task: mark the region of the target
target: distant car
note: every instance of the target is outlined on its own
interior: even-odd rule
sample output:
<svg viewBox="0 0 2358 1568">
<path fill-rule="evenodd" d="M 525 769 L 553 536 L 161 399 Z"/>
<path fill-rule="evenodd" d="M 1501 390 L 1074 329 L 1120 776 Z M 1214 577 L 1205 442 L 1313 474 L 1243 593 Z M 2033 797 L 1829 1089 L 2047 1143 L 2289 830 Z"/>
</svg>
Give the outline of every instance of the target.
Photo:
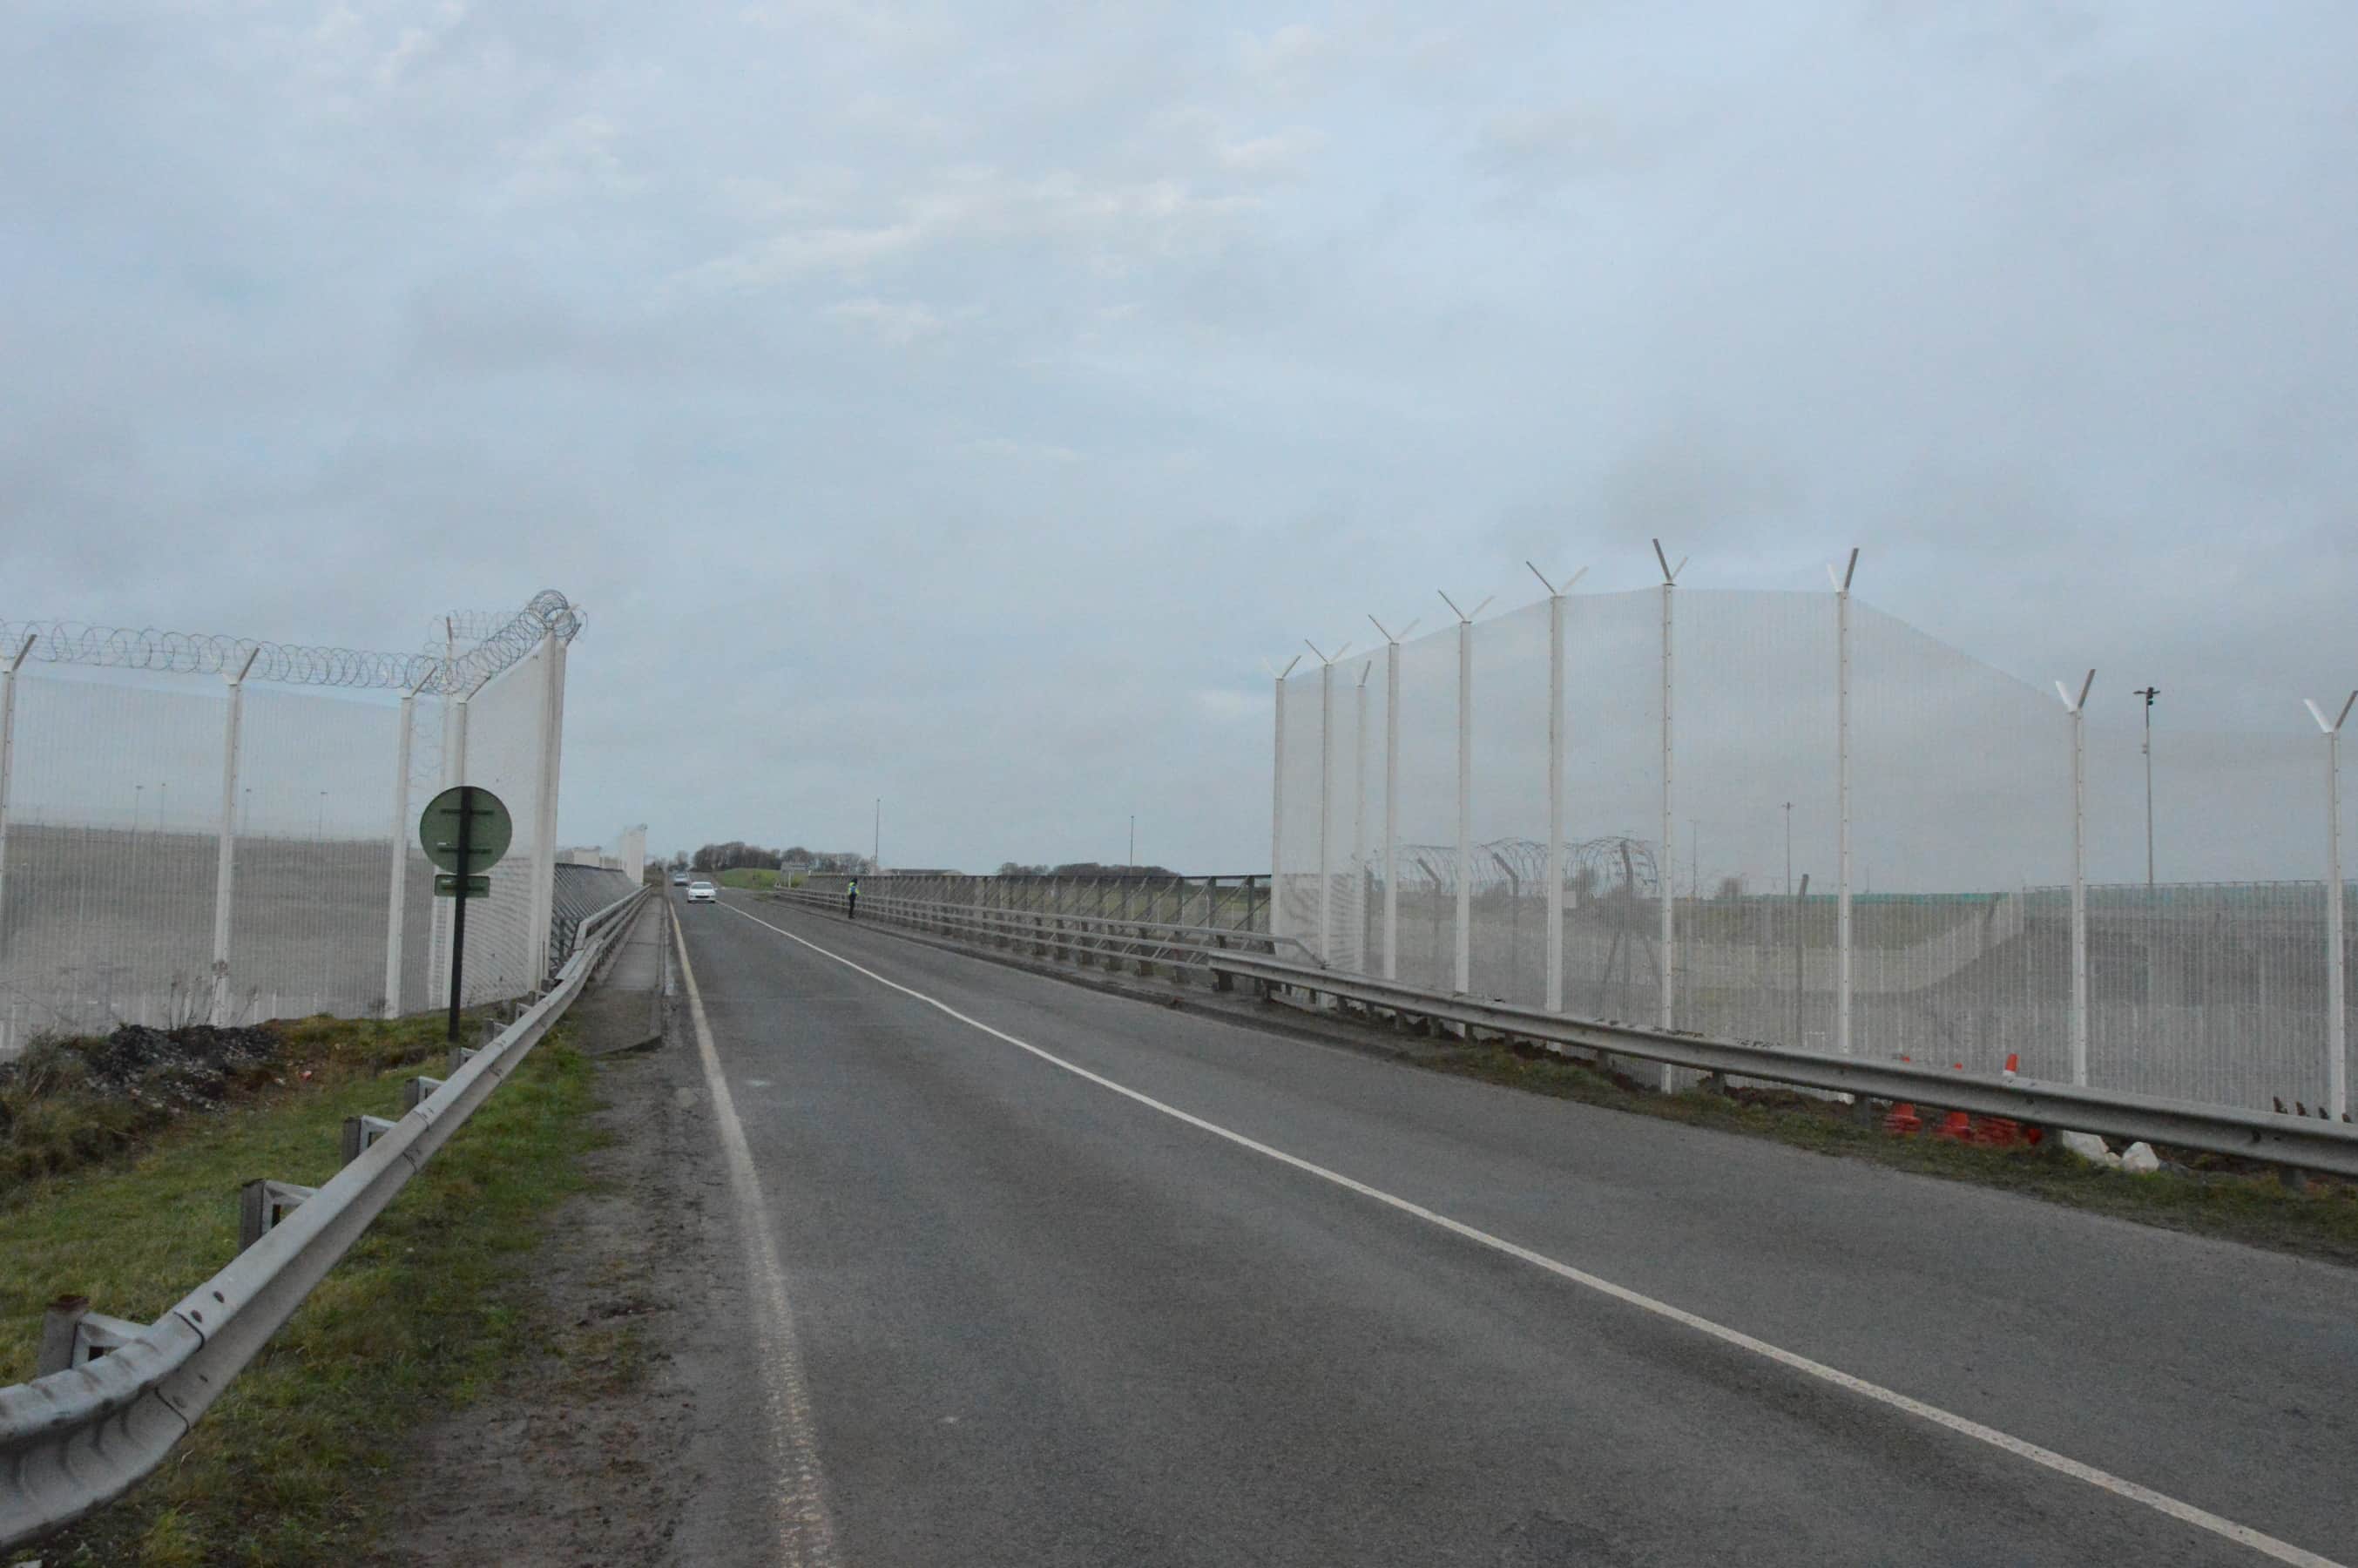
<svg viewBox="0 0 2358 1568">
<path fill-rule="evenodd" d="M 672 885 L 677 887 L 683 887 L 687 885 L 689 880 L 686 872 L 674 872 L 671 877 Z"/>
<path fill-rule="evenodd" d="M 690 903 L 702 902 L 717 902 L 717 888 L 712 881 L 698 880 L 688 884 L 686 900 Z"/>
</svg>

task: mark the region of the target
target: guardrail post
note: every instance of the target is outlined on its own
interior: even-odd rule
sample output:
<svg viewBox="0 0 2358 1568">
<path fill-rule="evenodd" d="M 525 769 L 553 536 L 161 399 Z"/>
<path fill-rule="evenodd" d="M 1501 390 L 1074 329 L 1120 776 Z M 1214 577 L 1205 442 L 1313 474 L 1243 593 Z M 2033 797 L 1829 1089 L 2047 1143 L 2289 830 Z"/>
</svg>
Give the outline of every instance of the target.
<svg viewBox="0 0 2358 1568">
<path fill-rule="evenodd" d="M 36 1377 L 46 1377 L 85 1365 L 127 1345 L 145 1330 L 145 1325 L 92 1312 L 87 1297 L 70 1294 L 57 1297 L 46 1311 L 36 1364 Z"/>
<path fill-rule="evenodd" d="M 454 1076 L 465 1063 L 480 1053 L 480 1048 L 454 1045 L 449 1049 L 447 1072 Z"/>
<path fill-rule="evenodd" d="M 90 1310 L 90 1298 L 76 1294 L 62 1294 L 54 1299 L 45 1311 L 36 1365 L 37 1375 L 44 1377 L 66 1370 L 75 1365 L 76 1342 L 80 1325 Z"/>
<path fill-rule="evenodd" d="M 1152 974 L 1150 940 L 1147 926 L 1141 923 L 1137 928 L 1136 971 L 1140 976 L 1151 978 Z"/>
<path fill-rule="evenodd" d="M 317 1189 L 264 1178 L 248 1181 L 240 1189 L 240 1252 L 252 1247 L 297 1206 L 314 1195 Z"/>
<path fill-rule="evenodd" d="M 415 1108 L 443 1085 L 444 1079 L 422 1076 L 408 1078 L 403 1086 L 402 1107 L 405 1113 Z"/>
<path fill-rule="evenodd" d="M 342 1163 L 348 1164 L 358 1158 L 373 1141 L 394 1128 L 395 1123 L 384 1119 L 365 1115 L 346 1118 L 342 1125 L 341 1145 Z"/>
<path fill-rule="evenodd" d="M 1222 992 L 1232 992 L 1234 989 L 1233 977 L 1223 970 L 1214 969 L 1214 989 Z M 1222 951 L 1227 951 L 1228 943 L 1224 935 L 1215 933 L 1213 939 L 1215 947 Z"/>
</svg>

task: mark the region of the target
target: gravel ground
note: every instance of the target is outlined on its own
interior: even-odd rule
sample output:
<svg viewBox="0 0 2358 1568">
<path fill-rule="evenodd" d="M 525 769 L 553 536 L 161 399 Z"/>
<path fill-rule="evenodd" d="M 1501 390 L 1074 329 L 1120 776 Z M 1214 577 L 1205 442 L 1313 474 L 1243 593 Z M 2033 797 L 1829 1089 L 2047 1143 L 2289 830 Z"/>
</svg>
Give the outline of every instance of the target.
<svg viewBox="0 0 2358 1568">
<path fill-rule="evenodd" d="M 531 1266 L 531 1281 L 516 1304 L 541 1323 L 544 1354 L 484 1400 L 419 1431 L 408 1458 L 402 1530 L 382 1541 L 375 1561 L 390 1564 L 496 1563 L 520 1568 L 702 1561 L 702 1553 L 681 1538 L 715 1447 L 724 1445 L 734 1384 L 728 1324 L 742 1321 L 738 1240 L 729 1223 L 725 1184 L 693 1054 L 676 1041 L 656 1050 L 617 1056 L 600 1065 L 601 1123 L 613 1141 L 590 1159 L 597 1189 L 561 1209 Z"/>
</svg>

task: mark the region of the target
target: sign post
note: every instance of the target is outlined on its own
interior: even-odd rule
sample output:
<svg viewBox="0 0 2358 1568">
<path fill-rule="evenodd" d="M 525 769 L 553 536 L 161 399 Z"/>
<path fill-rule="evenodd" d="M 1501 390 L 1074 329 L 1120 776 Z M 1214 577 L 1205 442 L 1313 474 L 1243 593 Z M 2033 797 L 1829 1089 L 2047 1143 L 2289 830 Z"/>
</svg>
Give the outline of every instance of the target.
<svg viewBox="0 0 2358 1568">
<path fill-rule="evenodd" d="M 513 822 L 507 808 L 490 790 L 471 785 L 458 785 L 441 792 L 427 806 L 420 818 L 419 838 L 424 853 L 442 871 L 435 879 L 435 894 L 453 898 L 450 980 L 447 1028 L 449 1041 L 459 1041 L 467 905 L 471 899 L 489 897 L 489 871 L 504 856 L 513 839 Z"/>
</svg>

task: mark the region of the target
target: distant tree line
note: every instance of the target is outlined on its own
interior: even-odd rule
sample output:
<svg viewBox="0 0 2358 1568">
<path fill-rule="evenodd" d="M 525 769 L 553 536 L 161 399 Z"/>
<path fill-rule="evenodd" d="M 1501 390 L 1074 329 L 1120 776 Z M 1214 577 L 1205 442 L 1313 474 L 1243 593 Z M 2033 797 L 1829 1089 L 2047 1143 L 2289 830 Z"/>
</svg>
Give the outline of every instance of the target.
<svg viewBox="0 0 2358 1568">
<path fill-rule="evenodd" d="M 1069 862 L 1054 865 L 1009 861 L 1001 863 L 996 874 L 1002 876 L 1052 876 L 1080 878 L 1121 877 L 1149 877 L 1172 878 L 1180 874 L 1160 865 L 1123 866 L 1090 861 Z"/>
<path fill-rule="evenodd" d="M 736 869 L 783 870 L 790 866 L 823 873 L 866 874 L 873 869 L 869 858 L 854 852 L 814 851 L 799 845 L 778 849 L 736 840 L 704 844 L 692 853 L 675 852 L 671 863 L 674 870 L 715 873 Z"/>
</svg>

